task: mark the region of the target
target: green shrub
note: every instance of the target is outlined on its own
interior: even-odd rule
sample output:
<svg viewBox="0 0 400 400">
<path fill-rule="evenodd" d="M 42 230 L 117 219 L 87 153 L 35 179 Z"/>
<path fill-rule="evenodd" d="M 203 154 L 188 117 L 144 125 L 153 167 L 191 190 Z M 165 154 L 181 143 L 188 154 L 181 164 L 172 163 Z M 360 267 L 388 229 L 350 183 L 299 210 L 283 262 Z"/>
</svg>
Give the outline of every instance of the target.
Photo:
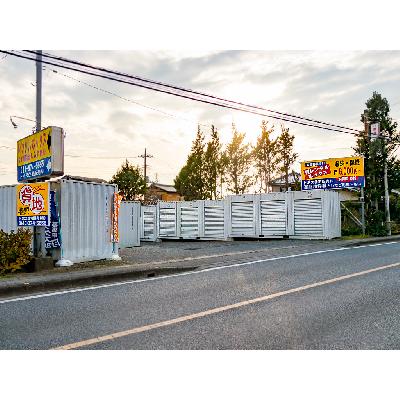
<svg viewBox="0 0 400 400">
<path fill-rule="evenodd" d="M 0 274 L 21 270 L 31 259 L 31 249 L 32 233 L 30 230 L 19 228 L 17 232 L 11 231 L 11 233 L 7 233 L 0 229 Z"/>
<path fill-rule="evenodd" d="M 388 233 L 386 233 L 385 218 L 385 213 L 382 211 L 375 211 L 375 210 L 370 212 L 367 216 L 366 233 L 373 236 L 384 236 Z"/>
</svg>

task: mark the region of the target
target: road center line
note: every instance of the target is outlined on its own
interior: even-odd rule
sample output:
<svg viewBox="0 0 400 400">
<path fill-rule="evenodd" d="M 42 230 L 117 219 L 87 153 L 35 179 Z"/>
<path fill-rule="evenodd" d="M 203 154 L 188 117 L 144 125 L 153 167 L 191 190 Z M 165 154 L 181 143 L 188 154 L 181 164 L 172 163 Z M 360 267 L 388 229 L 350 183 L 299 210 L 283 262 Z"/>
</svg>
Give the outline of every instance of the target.
<svg viewBox="0 0 400 400">
<path fill-rule="evenodd" d="M 367 245 L 335 248 L 303 253 L 280 256 L 238 263 L 216 267 L 211 267 L 198 270 L 173 274 L 149 278 L 134 280 L 129 280 L 85 287 L 81 288 L 61 290 L 52 292 L 7 299 L 3 300 L 0 300 L 0 305 L 13 302 L 24 301 L 41 298 L 61 295 L 105 288 L 119 286 L 135 284 L 157 280 L 169 279 L 179 277 L 210 272 L 229 268 L 242 267 L 265 262 L 274 261 L 299 257 L 333 252 L 364 248 L 365 247 L 369 247 L 394 244 L 398 244 L 400 242 L 386 242 L 384 243 L 373 244 Z"/>
<path fill-rule="evenodd" d="M 317 287 L 323 286 L 376 272 L 392 268 L 399 267 L 400 263 L 396 263 L 370 269 L 355 273 L 341 276 L 334 278 L 279 292 L 243 301 L 220 307 L 210 309 L 200 312 L 160 322 L 113 333 L 108 335 L 93 338 L 60 346 L 52 349 L 55 350 L 66 350 L 75 349 L 112 340 L 168 326 L 216 314 L 250 305 L 267 301 L 276 298 L 282 297 L 287 295 L 304 291 Z"/>
</svg>

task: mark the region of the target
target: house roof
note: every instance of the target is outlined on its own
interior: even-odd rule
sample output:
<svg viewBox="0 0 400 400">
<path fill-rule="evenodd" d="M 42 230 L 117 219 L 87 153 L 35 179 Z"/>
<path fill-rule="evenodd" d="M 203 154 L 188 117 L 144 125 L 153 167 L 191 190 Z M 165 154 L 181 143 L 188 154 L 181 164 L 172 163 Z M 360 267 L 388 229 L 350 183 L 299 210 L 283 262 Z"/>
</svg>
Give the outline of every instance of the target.
<svg viewBox="0 0 400 400">
<path fill-rule="evenodd" d="M 294 172 L 294 175 L 293 173 L 289 173 L 289 184 L 292 184 L 296 182 L 297 181 L 301 180 L 301 174 L 297 172 Z M 285 175 L 282 175 L 273 180 L 271 182 L 272 185 L 283 185 L 286 183 L 285 180 Z"/>
<path fill-rule="evenodd" d="M 157 188 L 170 193 L 177 193 L 177 192 L 174 186 L 172 185 L 156 183 L 153 182 L 150 187 L 152 187 Z"/>
</svg>

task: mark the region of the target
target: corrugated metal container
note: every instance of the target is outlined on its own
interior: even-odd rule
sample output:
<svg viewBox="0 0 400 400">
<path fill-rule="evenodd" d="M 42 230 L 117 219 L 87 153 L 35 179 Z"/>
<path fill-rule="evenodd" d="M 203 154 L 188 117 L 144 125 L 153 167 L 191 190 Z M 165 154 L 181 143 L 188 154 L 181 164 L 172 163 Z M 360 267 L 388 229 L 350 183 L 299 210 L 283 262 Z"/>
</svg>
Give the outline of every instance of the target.
<svg viewBox="0 0 400 400">
<path fill-rule="evenodd" d="M 229 217 L 228 226 L 228 237 L 259 237 L 259 231 L 258 217 L 259 211 L 259 196 L 251 194 L 244 194 L 242 195 L 231 195 L 226 197 Z"/>
<path fill-rule="evenodd" d="M 61 227 L 62 244 L 61 257 L 72 262 L 80 262 L 112 258 L 118 251 L 111 241 L 111 223 L 113 196 L 117 189 L 116 185 L 95 183 L 61 179 L 61 200 L 60 205 Z"/>
<path fill-rule="evenodd" d="M 17 231 L 16 203 L 16 185 L 11 185 L 9 186 L 0 186 L 0 229 L 8 233 L 13 230 L 13 231 Z"/>
<path fill-rule="evenodd" d="M 259 212 L 260 236 L 263 237 L 283 237 L 288 235 L 288 197 L 286 193 L 267 193 L 258 195 L 259 197 L 259 206 L 260 214 Z"/>
<path fill-rule="evenodd" d="M 157 241 L 157 208 L 154 204 L 149 206 L 141 206 L 141 241 Z"/>
<path fill-rule="evenodd" d="M 124 248 L 131 247 L 140 246 L 140 234 L 141 230 L 140 211 L 140 203 L 131 201 L 123 201 L 121 203 L 119 215 L 119 248 Z"/>
<path fill-rule="evenodd" d="M 225 240 L 227 236 L 227 227 L 225 222 L 229 219 L 225 215 L 227 212 L 226 201 L 222 200 L 202 200 L 201 215 L 201 223 L 200 236 L 202 239 L 221 240 Z"/>
<path fill-rule="evenodd" d="M 178 223 L 177 225 L 178 229 L 177 236 L 183 239 L 198 239 L 200 235 L 201 216 L 202 202 L 200 201 L 181 201 L 176 203 L 177 205 L 177 217 Z"/>
<path fill-rule="evenodd" d="M 304 191 L 300 192 L 289 192 L 291 204 L 289 214 L 292 221 L 293 229 L 290 233 L 290 237 L 302 239 L 330 239 L 341 236 L 341 217 L 339 193 L 334 191 Z"/>
<path fill-rule="evenodd" d="M 157 204 L 157 230 L 159 238 L 174 239 L 179 239 L 179 236 L 177 222 L 177 206 L 176 202 L 159 201 Z"/>
</svg>

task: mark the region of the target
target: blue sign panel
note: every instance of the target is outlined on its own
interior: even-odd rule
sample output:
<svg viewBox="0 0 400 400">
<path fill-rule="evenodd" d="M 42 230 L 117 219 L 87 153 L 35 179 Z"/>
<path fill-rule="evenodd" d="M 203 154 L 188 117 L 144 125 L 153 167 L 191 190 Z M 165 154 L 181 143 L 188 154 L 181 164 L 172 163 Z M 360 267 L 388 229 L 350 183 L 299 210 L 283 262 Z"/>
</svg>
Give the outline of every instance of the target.
<svg viewBox="0 0 400 400">
<path fill-rule="evenodd" d="M 39 215 L 37 216 L 17 216 L 17 226 L 48 226 L 49 224 L 49 216 L 47 215 Z"/>
<path fill-rule="evenodd" d="M 26 164 L 17 167 L 17 178 L 20 182 L 42 177 L 50 176 L 52 171 L 51 166 L 51 156 L 46 158 Z"/>
<path fill-rule="evenodd" d="M 45 249 L 57 248 L 61 248 L 61 243 L 60 224 L 55 199 L 55 192 L 51 190 L 50 195 L 50 211 L 51 217 L 50 226 L 45 228 Z"/>
<path fill-rule="evenodd" d="M 326 178 L 307 180 L 302 180 L 301 182 L 302 190 L 331 189 L 338 189 L 360 187 L 365 187 L 365 176 L 348 176 L 350 177 L 334 178 Z"/>
</svg>

